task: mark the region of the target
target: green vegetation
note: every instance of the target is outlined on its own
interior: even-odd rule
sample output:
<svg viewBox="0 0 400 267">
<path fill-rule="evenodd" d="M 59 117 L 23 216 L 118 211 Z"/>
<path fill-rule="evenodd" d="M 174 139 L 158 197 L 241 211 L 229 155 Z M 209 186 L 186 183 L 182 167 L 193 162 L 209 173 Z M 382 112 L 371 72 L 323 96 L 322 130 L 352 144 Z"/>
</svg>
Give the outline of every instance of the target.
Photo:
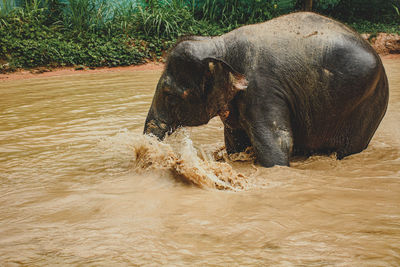
<svg viewBox="0 0 400 267">
<path fill-rule="evenodd" d="M 337 19 L 344 22 L 356 30 L 361 33 L 374 33 L 383 32 L 400 34 L 400 16 L 397 15 L 396 9 L 400 8 L 400 0 L 326 0 L 324 1 L 320 0 L 319 3 L 316 7 L 316 11 Z"/>
<path fill-rule="evenodd" d="M 10 71 L 20 68 L 29 68 L 43 66 L 51 67 L 81 65 L 96 67 L 101 66 L 117 66 L 143 63 L 147 61 L 160 59 L 163 55 L 180 36 L 191 35 L 219 35 L 245 24 L 260 22 L 301 9 L 303 0 L 254 0 L 250 1 L 238 0 L 203 0 L 199 1 L 189 0 L 121 0 L 117 1 L 103 0 L 29 0 L 20 1 L 0 0 L 0 71 Z M 400 33 L 400 0 L 314 0 L 313 10 L 345 22 L 360 32 L 385 32 Z"/>
</svg>

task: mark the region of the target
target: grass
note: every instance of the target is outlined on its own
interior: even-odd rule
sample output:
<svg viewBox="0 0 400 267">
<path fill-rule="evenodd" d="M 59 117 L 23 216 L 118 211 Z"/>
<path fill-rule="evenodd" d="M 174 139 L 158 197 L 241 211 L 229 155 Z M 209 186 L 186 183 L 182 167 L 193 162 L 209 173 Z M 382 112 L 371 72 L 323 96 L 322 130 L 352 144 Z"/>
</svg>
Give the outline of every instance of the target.
<svg viewBox="0 0 400 267">
<path fill-rule="evenodd" d="M 12 1 L 7 0 L 3 0 L 1 1 L 0 10 L 0 17 L 3 17 L 10 13 L 11 10 L 15 8 L 15 3 Z"/>
<path fill-rule="evenodd" d="M 66 0 L 62 2 L 58 0 L 26 0 L 24 5 L 16 8 L 13 0 L 1 0 L 0 11 L 0 71 L 10 71 L 20 68 L 29 68 L 41 66 L 69 66 L 73 65 L 100 66 L 113 66 L 139 64 L 149 60 L 158 60 L 181 35 L 220 35 L 242 25 L 264 21 L 295 10 L 300 4 L 295 0 L 255 0 L 251 1 L 239 0 L 163 0 L 141 0 L 137 1 L 121 0 L 116 2 L 104 0 Z M 338 18 L 362 33 L 366 32 L 371 33 L 381 32 L 400 33 L 400 15 L 398 11 L 400 0 L 320 0 L 316 6 L 318 12 Z M 369 6 L 367 2 L 382 3 L 379 7 Z M 381 17 L 372 16 L 378 12 L 383 12 Z"/>
<path fill-rule="evenodd" d="M 170 35 L 175 37 L 188 32 L 193 32 L 197 22 L 194 17 L 189 5 L 187 5 L 184 1 L 175 0 L 168 2 L 157 2 L 146 5 L 143 3 L 139 4 L 134 12 L 132 17 L 138 31 L 144 33 L 145 36 L 151 36 L 157 38 L 168 38 Z"/>
<path fill-rule="evenodd" d="M 361 33 L 368 33 L 375 34 L 383 32 L 387 33 L 391 33 L 400 35 L 400 24 L 395 21 L 392 23 L 373 23 L 369 21 L 362 20 L 354 22 L 348 23 L 346 23 L 358 32 Z"/>
</svg>

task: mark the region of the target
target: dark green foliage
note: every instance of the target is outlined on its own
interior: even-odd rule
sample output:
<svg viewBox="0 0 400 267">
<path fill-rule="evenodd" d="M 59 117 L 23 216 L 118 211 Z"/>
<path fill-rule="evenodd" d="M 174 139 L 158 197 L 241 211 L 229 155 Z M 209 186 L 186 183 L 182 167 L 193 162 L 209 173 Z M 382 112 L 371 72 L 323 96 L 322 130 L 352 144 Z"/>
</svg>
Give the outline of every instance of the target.
<svg viewBox="0 0 400 267">
<path fill-rule="evenodd" d="M 184 33 L 193 32 L 193 28 L 196 27 L 196 21 L 188 5 L 184 1 L 175 0 L 171 1 L 166 1 L 162 2 L 156 1 L 151 1 L 147 4 L 139 4 L 133 14 L 132 18 L 137 30 L 145 36 L 151 36 L 157 38 L 165 38 L 176 37 Z"/>
<path fill-rule="evenodd" d="M 400 33 L 400 16 L 396 16 L 396 8 L 400 7 L 400 0 L 320 0 L 316 2 L 315 10 L 320 13 L 324 14 L 342 21 L 349 25 L 359 32 L 362 33 L 375 33 L 379 32 Z"/>
<path fill-rule="evenodd" d="M 0 17 L 3 17 L 7 15 L 15 8 L 15 3 L 14 5 L 13 1 L 3 0 L 0 3 Z"/>
<path fill-rule="evenodd" d="M 20 68 L 43 66 L 47 65 L 52 66 L 82 65 L 91 66 L 119 66 L 143 63 L 144 52 L 137 48 L 126 43 L 121 43 L 121 39 L 116 39 L 104 40 L 97 38 L 90 40 L 84 40 L 81 42 L 62 40 L 55 38 L 50 38 L 46 39 L 13 39 L 7 44 L 9 49 L 9 54 L 4 55 L 10 59 L 11 67 Z M 2 51 L 4 57 L 3 53 L 8 51 Z"/>
<path fill-rule="evenodd" d="M 113 66 L 137 64 L 142 63 L 145 57 L 149 57 L 149 53 L 142 47 L 135 46 L 130 38 L 122 36 L 116 37 L 109 36 L 107 37 L 87 32 L 73 37 L 73 33 L 66 32 L 56 24 L 46 25 L 48 17 L 44 11 L 38 10 L 29 13 L 18 9 L 13 15 L 3 19 L 4 23 L 0 28 L 0 59 L 9 63 L 10 69 L 19 68 L 28 68 L 47 65 L 54 66 L 62 66 L 82 64 L 89 66 Z"/>
<path fill-rule="evenodd" d="M 347 24 L 350 26 L 360 33 L 370 33 L 374 34 L 382 32 L 400 34 L 400 25 L 395 20 L 391 23 L 373 23 L 369 21 L 363 20 L 364 21 L 360 21 L 349 23 Z"/>
<path fill-rule="evenodd" d="M 280 11 L 285 10 L 277 7 L 280 2 L 279 7 L 291 6 L 295 3 L 291 0 L 284 0 L 280 1 L 262 0 L 251 1 L 241 0 L 229 0 L 225 1 L 221 0 L 205 0 L 203 1 L 198 1 L 198 4 L 196 8 L 197 12 L 197 17 L 210 22 L 218 23 L 226 27 L 232 25 L 237 26 L 237 25 L 253 23 L 268 20 L 280 14 Z"/>
<path fill-rule="evenodd" d="M 0 5 L 0 71 L 7 66 L 8 70 L 41 66 L 69 66 L 73 65 L 98 66 L 113 66 L 139 64 L 149 60 L 159 59 L 181 35 L 220 35 L 242 25 L 264 21 L 300 9 L 301 0 L 230 0 L 226 1 L 216 0 L 141 0 L 137 1 L 125 0 L 114 1 L 100 0 L 29 0 L 19 1 L 19 7 L 16 7 L 16 1 L 1 0 Z M 398 11 L 400 7 L 400 0 L 314 0 L 314 8 L 317 12 L 340 19 L 360 32 L 393 32 L 400 33 L 400 15 Z"/>
<path fill-rule="evenodd" d="M 386 23 L 391 21 L 395 16 L 395 11 L 393 6 L 397 0 L 345 0 L 347 1 L 341 0 L 335 5 L 328 7 L 325 12 L 330 15 L 337 18 L 348 21 L 357 21 L 366 20 L 374 23 L 377 22 Z"/>
<path fill-rule="evenodd" d="M 90 32 L 96 33 L 102 31 L 107 31 L 111 26 L 113 15 L 112 13 L 113 11 L 107 1 L 108 0 L 100 0 L 96 1 L 90 0 L 69 0 L 64 11 L 63 21 L 66 28 L 72 30 L 79 35 L 83 33 Z"/>
</svg>

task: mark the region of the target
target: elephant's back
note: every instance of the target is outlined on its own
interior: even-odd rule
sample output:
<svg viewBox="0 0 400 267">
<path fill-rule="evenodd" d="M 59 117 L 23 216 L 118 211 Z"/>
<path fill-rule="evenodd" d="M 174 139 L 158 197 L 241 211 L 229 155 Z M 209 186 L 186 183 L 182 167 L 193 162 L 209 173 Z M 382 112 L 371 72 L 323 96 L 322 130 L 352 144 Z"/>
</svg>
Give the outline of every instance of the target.
<svg viewBox="0 0 400 267">
<path fill-rule="evenodd" d="M 324 16 L 309 12 L 298 12 L 279 17 L 262 23 L 244 26 L 233 31 L 223 36 L 227 43 L 234 43 L 235 46 L 239 42 L 243 43 L 246 47 L 250 47 L 254 51 L 259 52 L 258 50 L 273 53 L 277 58 L 287 54 L 295 55 L 297 53 L 303 54 L 310 53 L 314 58 L 323 57 L 325 52 L 335 49 L 336 46 L 345 43 L 352 43 L 352 46 L 359 48 L 371 53 L 375 53 L 371 46 L 356 32 L 350 28 L 339 22 Z"/>
<path fill-rule="evenodd" d="M 341 23 L 327 17 L 310 12 L 297 12 L 278 17 L 274 19 L 261 23 L 244 26 L 233 31 L 227 34 L 246 35 L 251 39 L 264 39 L 273 37 L 280 38 L 302 39 L 306 39 L 313 36 L 336 36 L 339 34 L 355 36 L 359 36 L 355 31 Z"/>
<path fill-rule="evenodd" d="M 307 69 L 329 65 L 337 59 L 336 57 L 345 51 L 346 54 L 352 54 L 356 51 L 356 56 L 361 56 L 366 60 L 379 62 L 380 60 L 373 48 L 356 32 L 341 23 L 324 16 L 309 12 L 298 12 L 279 17 L 263 23 L 244 26 L 226 34 L 221 36 L 224 43 L 226 51 L 225 60 L 239 71 L 245 74 L 252 73 L 258 68 L 269 69 L 285 65 Z"/>
<path fill-rule="evenodd" d="M 382 74 L 383 66 L 379 57 L 372 47 L 356 32 L 341 23 L 324 16 L 309 12 L 298 12 L 276 18 L 263 23 L 245 26 L 227 34 L 224 38 L 228 46 L 235 47 L 234 51 L 228 60 L 235 68 L 242 69 L 240 65 L 249 66 L 242 71 L 247 74 L 259 71 L 269 76 L 282 77 L 281 81 L 296 79 L 296 73 L 299 79 L 296 83 L 301 86 L 305 77 L 309 80 L 315 79 L 314 84 L 318 84 L 321 79 L 332 81 L 331 85 L 336 83 L 338 79 L 348 84 L 347 77 L 353 81 L 358 79 L 367 80 L 369 84 L 378 79 L 377 75 Z M 352 73 L 346 77 L 342 73 Z M 240 56 L 240 60 L 233 59 Z M 363 87 L 366 91 L 368 86 Z M 357 93 L 362 95 L 362 91 Z"/>
<path fill-rule="evenodd" d="M 297 35 L 304 36 L 310 31 L 314 32 L 315 31 L 326 34 L 333 33 L 345 33 L 352 34 L 356 33 L 356 32 L 343 24 L 339 22 L 324 16 L 315 13 L 309 12 L 297 12 L 281 16 L 276 18 L 260 24 L 260 26 L 264 27 L 264 30 L 271 31 L 285 32 L 289 32 Z"/>
</svg>

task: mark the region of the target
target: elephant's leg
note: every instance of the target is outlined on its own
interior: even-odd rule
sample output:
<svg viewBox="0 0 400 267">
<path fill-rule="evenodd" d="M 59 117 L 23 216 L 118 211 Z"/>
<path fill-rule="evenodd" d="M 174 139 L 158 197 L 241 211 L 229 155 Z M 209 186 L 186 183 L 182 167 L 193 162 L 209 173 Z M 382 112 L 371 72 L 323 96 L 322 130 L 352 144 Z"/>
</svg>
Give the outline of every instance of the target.
<svg viewBox="0 0 400 267">
<path fill-rule="evenodd" d="M 271 167 L 277 165 L 289 166 L 289 162 L 293 144 L 292 136 L 290 131 L 285 129 L 281 129 L 279 130 L 269 126 L 270 125 L 258 125 L 251 129 L 251 139 L 256 156 L 258 161 L 262 166 L 267 167 Z"/>
<path fill-rule="evenodd" d="M 248 134 L 249 136 L 258 161 L 263 167 L 271 167 L 275 165 L 280 165 L 289 166 L 289 162 L 293 146 L 293 138 L 290 120 L 289 111 L 285 103 L 282 102 L 278 99 L 271 99 L 266 103 L 259 103 L 255 102 L 249 109 L 247 113 L 246 120 L 248 124 Z"/>
<path fill-rule="evenodd" d="M 358 153 L 365 149 L 368 145 L 379 125 L 382 119 L 385 114 L 388 102 L 388 84 L 386 76 L 383 76 L 377 86 L 374 93 L 369 96 L 365 101 L 356 108 L 353 111 L 349 118 L 343 121 L 343 125 L 341 132 L 344 136 L 339 140 L 346 140 L 339 147 L 337 150 L 337 158 L 340 159 L 352 154 Z"/>
<path fill-rule="evenodd" d="M 240 129 L 233 129 L 229 127 L 225 126 L 224 129 L 225 144 L 226 150 L 228 154 L 243 152 L 247 147 L 251 146 L 251 143 L 249 138 L 244 130 L 239 128 Z"/>
</svg>

